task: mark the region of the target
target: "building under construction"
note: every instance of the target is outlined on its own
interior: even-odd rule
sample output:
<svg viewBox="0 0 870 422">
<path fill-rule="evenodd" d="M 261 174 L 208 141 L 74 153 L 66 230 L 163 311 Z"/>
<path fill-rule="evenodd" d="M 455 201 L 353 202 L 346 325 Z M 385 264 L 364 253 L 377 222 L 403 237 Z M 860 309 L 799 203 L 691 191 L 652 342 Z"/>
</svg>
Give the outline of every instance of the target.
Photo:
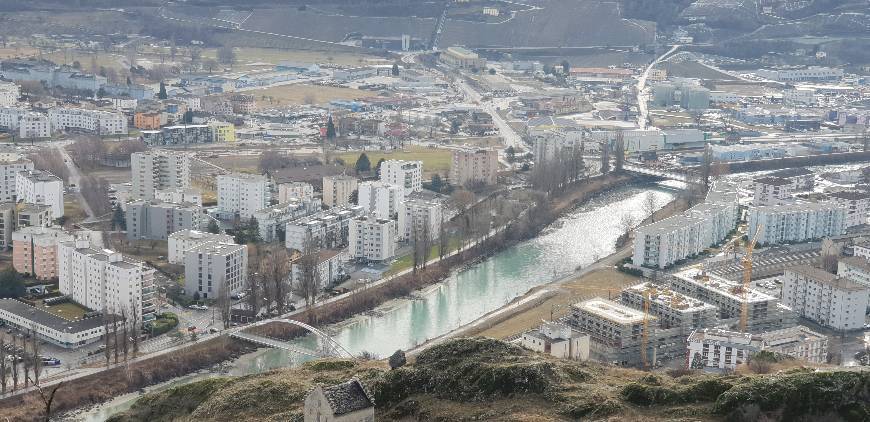
<svg viewBox="0 0 870 422">
<path fill-rule="evenodd" d="M 648 309 L 649 313 L 657 318 L 659 327 L 663 329 L 674 328 L 681 328 L 686 330 L 686 336 L 697 328 L 710 327 L 718 323 L 718 311 L 715 306 L 677 292 L 668 286 L 661 286 L 648 282 L 644 282 L 628 288 L 621 292 L 620 302 L 633 308 L 641 310 Z"/>
<path fill-rule="evenodd" d="M 778 298 L 750 288 L 745 290 L 742 284 L 716 276 L 704 273 L 697 269 L 691 269 L 668 276 L 667 283 L 678 292 L 712 305 L 718 308 L 719 325 L 738 325 L 744 302 L 747 304 L 747 311 L 746 330 L 755 333 L 791 327 L 797 325 L 797 316 L 790 308 L 781 304 Z"/>
</svg>

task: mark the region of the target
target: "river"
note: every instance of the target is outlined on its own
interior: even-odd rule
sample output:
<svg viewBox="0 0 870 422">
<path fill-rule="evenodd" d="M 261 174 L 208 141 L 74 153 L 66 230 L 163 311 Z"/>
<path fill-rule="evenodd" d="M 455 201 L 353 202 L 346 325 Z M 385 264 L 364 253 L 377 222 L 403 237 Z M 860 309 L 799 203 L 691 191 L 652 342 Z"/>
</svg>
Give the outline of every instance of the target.
<svg viewBox="0 0 870 422">
<path fill-rule="evenodd" d="M 484 315 L 501 307 L 535 287 L 549 282 L 582 266 L 586 266 L 613 252 L 615 241 L 621 232 L 620 221 L 623 214 L 628 213 L 637 221 L 645 217 L 642 206 L 647 192 L 653 192 L 660 207 L 672 200 L 675 194 L 671 191 L 630 186 L 599 195 L 561 218 L 536 237 L 504 250 L 481 262 L 455 273 L 446 280 L 418 292 L 415 299 L 393 300 L 378 308 L 376 314 L 356 317 L 328 328 L 334 339 L 355 355 L 367 351 L 385 359 L 397 349 L 406 349 L 452 331 Z M 227 373 L 231 375 L 245 375 L 298 364 L 310 358 L 277 349 L 261 349 L 235 360 Z M 127 409 L 140 394 L 135 393 L 123 396 L 96 408 L 72 416 L 73 420 L 98 421 Z M 170 381 L 147 389 L 153 391 L 207 377 L 212 374 L 198 374 Z M 315 340 L 311 336 L 297 340 L 309 348 L 316 348 Z"/>
</svg>

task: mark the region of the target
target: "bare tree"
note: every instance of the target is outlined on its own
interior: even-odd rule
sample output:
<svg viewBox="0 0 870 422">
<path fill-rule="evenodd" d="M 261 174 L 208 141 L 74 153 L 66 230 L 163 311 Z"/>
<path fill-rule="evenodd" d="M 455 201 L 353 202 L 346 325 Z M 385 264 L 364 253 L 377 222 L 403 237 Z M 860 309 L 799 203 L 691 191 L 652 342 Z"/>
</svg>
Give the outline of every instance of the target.
<svg viewBox="0 0 870 422">
<path fill-rule="evenodd" d="M 32 361 L 28 358 L 27 353 L 27 337 L 22 338 L 22 344 L 21 348 L 22 350 L 21 355 L 21 359 L 23 364 L 24 378 L 24 385 L 25 389 L 29 386 L 30 378 L 30 370 Z M 30 334 L 28 329 L 28 335 Z"/>
<path fill-rule="evenodd" d="M 217 302 L 218 309 L 221 319 L 223 329 L 227 329 L 230 325 L 231 311 L 231 303 L 229 294 L 229 290 L 226 284 L 222 284 L 219 289 L 218 293 Z"/>
<path fill-rule="evenodd" d="M 52 412 L 52 406 L 55 396 L 57 392 L 64 383 L 63 381 L 58 383 L 50 389 L 48 391 L 40 386 L 36 380 L 34 380 L 34 384 L 36 387 L 41 400 L 44 406 L 44 416 L 43 421 L 48 422 L 51 420 Z"/>
<path fill-rule="evenodd" d="M 439 260 L 443 260 L 444 257 L 447 252 L 447 248 L 449 247 L 449 243 L 447 238 L 445 224 L 444 216 L 443 211 L 440 215 L 439 238 Z"/>
<path fill-rule="evenodd" d="M 122 328 L 122 341 L 123 359 L 125 362 L 128 360 L 129 346 L 129 332 L 128 330 L 129 324 L 126 307 L 121 308 L 121 313 L 120 320 Z"/>
<path fill-rule="evenodd" d="M 619 172 L 623 170 L 625 158 L 625 152 L 624 133 L 620 130 L 616 132 L 615 155 L 615 171 Z"/>
<path fill-rule="evenodd" d="M 114 363 L 117 364 L 119 363 L 119 344 L 118 337 L 119 333 L 118 326 L 118 316 L 114 312 L 111 317 L 112 319 L 112 326 L 113 338 L 112 342 L 113 350 Z"/>
<path fill-rule="evenodd" d="M 136 306 L 131 306 L 131 320 L 132 342 L 132 348 L 133 358 L 135 359 L 139 351 L 140 336 L 142 331 L 140 318 L 139 316 L 139 312 Z"/>
<path fill-rule="evenodd" d="M 16 390 L 18 386 L 19 377 L 18 368 L 19 356 L 17 346 L 17 336 L 13 334 L 12 339 L 12 345 L 11 349 L 13 354 L 12 359 L 12 380 L 13 382 L 12 387 L 12 391 Z"/>
<path fill-rule="evenodd" d="M 111 349 L 110 345 L 111 331 L 110 317 L 106 309 L 103 312 L 104 334 L 104 349 L 103 351 L 107 367 L 110 365 Z"/>
<path fill-rule="evenodd" d="M 0 332 L 0 394 L 5 394 L 7 389 L 7 382 L 8 378 L 7 369 L 7 356 L 5 333 Z"/>
<path fill-rule="evenodd" d="M 264 281 L 269 285 L 271 296 L 267 296 L 270 302 L 274 300 L 278 314 L 285 312 L 286 306 L 286 298 L 289 289 L 290 265 L 290 258 L 286 248 L 281 245 L 272 245 L 267 248 L 260 261 L 259 268 Z"/>
<path fill-rule="evenodd" d="M 655 222 L 655 213 L 658 208 L 657 200 L 655 195 L 652 191 L 648 191 L 645 196 L 643 202 L 643 206 L 644 214 L 650 216 L 651 222 Z"/>
<path fill-rule="evenodd" d="M 295 262 L 299 269 L 299 280 L 293 287 L 297 295 L 303 297 L 306 302 L 306 306 L 310 306 L 315 302 L 317 294 L 320 291 L 322 282 L 318 268 L 318 252 L 315 240 L 309 237 L 304 243 L 302 254 Z"/>
<path fill-rule="evenodd" d="M 30 331 L 31 335 L 31 350 L 33 362 L 33 382 L 35 385 L 39 385 L 40 376 L 42 368 L 42 359 L 40 355 L 40 344 L 37 333 L 35 324 Z"/>
</svg>

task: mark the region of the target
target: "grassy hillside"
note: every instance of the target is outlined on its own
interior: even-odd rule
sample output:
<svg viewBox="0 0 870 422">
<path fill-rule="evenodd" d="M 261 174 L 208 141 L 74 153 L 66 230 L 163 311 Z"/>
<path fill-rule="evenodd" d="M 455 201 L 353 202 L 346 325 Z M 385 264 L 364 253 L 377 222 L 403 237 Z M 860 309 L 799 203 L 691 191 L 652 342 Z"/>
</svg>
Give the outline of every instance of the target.
<svg viewBox="0 0 870 422">
<path fill-rule="evenodd" d="M 128 411 L 112 419 L 118 421 L 302 420 L 302 406 L 305 394 L 313 385 L 339 383 L 355 376 L 365 383 L 376 399 L 378 420 L 521 420 L 525 421 L 600 420 L 688 421 L 823 420 L 861 421 L 870 419 L 870 372 L 815 372 L 810 369 L 797 368 L 770 375 L 651 374 L 640 371 L 553 359 L 497 340 L 475 338 L 454 340 L 425 350 L 408 366 L 390 371 L 383 362 L 367 361 L 327 360 L 310 363 L 300 368 L 279 370 L 256 376 L 211 379 L 144 396 Z"/>
</svg>

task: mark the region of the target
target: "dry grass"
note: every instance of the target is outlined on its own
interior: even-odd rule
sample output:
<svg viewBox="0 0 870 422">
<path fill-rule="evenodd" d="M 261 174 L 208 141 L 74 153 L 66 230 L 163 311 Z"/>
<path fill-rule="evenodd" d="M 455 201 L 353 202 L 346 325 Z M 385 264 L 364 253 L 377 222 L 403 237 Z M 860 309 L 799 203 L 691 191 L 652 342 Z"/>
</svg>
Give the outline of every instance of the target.
<svg viewBox="0 0 870 422">
<path fill-rule="evenodd" d="M 38 301 L 37 307 L 45 311 L 68 320 L 74 320 L 82 318 L 88 310 L 80 305 L 70 302 L 49 306 L 44 305 L 42 301 Z"/>
<path fill-rule="evenodd" d="M 0 59 L 4 59 L 20 57 L 25 57 L 34 55 L 38 52 L 36 49 L 29 47 L 16 47 L 12 48 L 0 48 Z"/>
<path fill-rule="evenodd" d="M 304 63 L 310 63 L 325 64 L 330 63 L 348 66 L 360 65 L 368 61 L 378 59 L 377 57 L 346 52 L 332 52 L 305 50 L 293 50 L 270 48 L 241 47 L 235 49 L 237 60 L 240 64 L 253 63 L 265 63 L 276 64 L 282 61 L 288 61 Z M 203 51 L 203 57 L 216 58 L 216 49 L 207 49 Z"/>
<path fill-rule="evenodd" d="M 80 221 L 86 218 L 87 215 L 83 208 L 82 208 L 77 195 L 65 195 L 64 200 L 64 214 L 68 220 L 73 221 Z"/>
<path fill-rule="evenodd" d="M 562 284 L 556 293 L 541 303 L 529 309 L 519 312 L 508 319 L 480 332 L 478 335 L 495 338 L 505 338 L 523 332 L 540 325 L 541 321 L 561 317 L 569 313 L 571 305 L 583 300 L 595 297 L 612 297 L 618 294 L 624 287 L 637 283 L 639 278 L 622 273 L 612 268 L 597 270 Z"/>
<path fill-rule="evenodd" d="M 365 151 L 373 167 L 382 158 L 386 160 L 418 160 L 423 162 L 423 169 L 425 177 L 431 177 L 431 175 L 436 173 L 444 175 L 448 173 L 452 159 L 452 153 L 450 150 L 415 146 L 411 146 L 399 151 Z M 343 159 L 348 167 L 353 169 L 357 159 L 361 154 L 357 152 L 340 154 L 337 158 Z"/>
<path fill-rule="evenodd" d="M 121 56 L 107 53 L 93 53 L 69 50 L 71 51 L 60 50 L 44 55 L 44 58 L 56 63 L 71 65 L 76 61 L 80 63 L 83 70 L 90 72 L 93 63 L 98 67 L 112 68 L 118 71 L 122 71 L 127 70 L 121 61 Z"/>
<path fill-rule="evenodd" d="M 371 92 L 350 88 L 346 88 L 326 86 L 320 86 L 299 83 L 301 84 L 294 84 L 284 85 L 248 91 L 244 93 L 256 96 L 257 106 L 262 109 L 287 105 L 312 104 L 324 104 L 334 100 L 351 100 L 371 96 Z"/>
</svg>

